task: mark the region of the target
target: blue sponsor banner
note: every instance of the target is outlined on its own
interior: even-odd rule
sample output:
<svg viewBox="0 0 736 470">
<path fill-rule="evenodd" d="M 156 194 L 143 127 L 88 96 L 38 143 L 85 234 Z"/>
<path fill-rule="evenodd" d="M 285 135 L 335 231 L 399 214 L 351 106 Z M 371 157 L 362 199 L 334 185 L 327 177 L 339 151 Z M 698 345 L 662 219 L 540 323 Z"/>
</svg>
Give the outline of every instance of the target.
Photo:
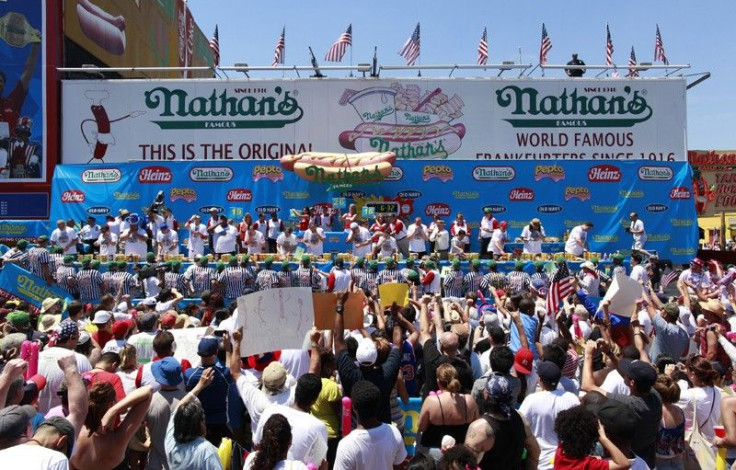
<svg viewBox="0 0 736 470">
<path fill-rule="evenodd" d="M 16 241 L 22 239 L 26 239 L 31 243 L 35 237 L 50 234 L 48 222 L 36 220 L 29 221 L 21 220 L 2 220 L 0 223 L 0 242 L 7 242 Z"/>
<path fill-rule="evenodd" d="M 63 300 L 71 300 L 69 294 L 62 289 L 54 286 L 47 286 L 46 281 L 13 264 L 5 264 L 0 274 L 0 297 L 6 299 L 14 298 L 24 300 L 34 307 L 39 310 L 44 299 L 49 298 L 59 298 Z"/>
<path fill-rule="evenodd" d="M 345 198 L 347 204 L 356 204 L 359 214 L 370 207 L 377 213 L 396 213 L 409 220 L 420 215 L 427 224 L 436 214 L 449 222 L 462 212 L 471 224 L 473 249 L 477 249 L 477 226 L 485 207 L 490 208 L 497 219 L 508 221 L 510 238 L 517 238 L 531 218 L 540 217 L 548 237 L 563 238 L 565 232 L 585 221 L 592 221 L 595 226 L 588 236 L 591 251 L 605 253 L 630 251 L 632 236 L 624 231 L 629 224 L 629 212 L 636 211 L 644 222 L 648 237 L 647 248 L 676 263 L 688 262 L 695 254 L 697 247 L 697 227 L 690 166 L 684 162 L 651 163 L 640 161 L 617 161 L 609 164 L 598 161 L 555 162 L 453 161 L 402 161 L 395 166 L 386 180 L 375 184 L 336 187 L 309 182 L 284 169 L 276 162 L 201 162 L 161 163 L 139 162 L 98 166 L 60 165 L 56 167 L 52 188 L 51 220 L 72 218 L 83 221 L 91 212 L 97 215 L 115 214 L 123 208 L 140 213 L 163 190 L 165 203 L 181 223 L 196 213 L 206 219 L 209 208 L 214 207 L 230 216 L 278 213 L 282 219 L 289 220 L 291 210 L 315 205 L 332 207 L 335 198 Z M 335 222 L 336 232 L 344 228 Z"/>
</svg>

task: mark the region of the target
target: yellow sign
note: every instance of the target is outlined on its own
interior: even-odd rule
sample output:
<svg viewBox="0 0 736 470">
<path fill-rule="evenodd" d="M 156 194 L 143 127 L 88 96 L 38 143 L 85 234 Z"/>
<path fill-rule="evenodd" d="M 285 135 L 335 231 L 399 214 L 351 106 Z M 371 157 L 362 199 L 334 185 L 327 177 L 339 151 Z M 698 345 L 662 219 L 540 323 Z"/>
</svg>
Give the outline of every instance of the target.
<svg viewBox="0 0 736 470">
<path fill-rule="evenodd" d="M 407 306 L 409 302 L 409 286 L 405 283 L 390 283 L 386 284 L 379 285 L 379 295 L 381 300 L 381 304 L 386 307 L 392 306 L 394 302 L 400 306 Z"/>
</svg>

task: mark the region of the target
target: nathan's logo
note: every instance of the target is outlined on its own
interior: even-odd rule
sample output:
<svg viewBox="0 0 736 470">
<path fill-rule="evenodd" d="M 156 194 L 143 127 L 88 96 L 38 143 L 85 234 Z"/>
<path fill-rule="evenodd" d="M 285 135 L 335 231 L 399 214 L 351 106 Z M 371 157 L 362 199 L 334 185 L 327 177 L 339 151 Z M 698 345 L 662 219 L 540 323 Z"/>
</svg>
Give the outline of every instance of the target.
<svg viewBox="0 0 736 470">
<path fill-rule="evenodd" d="M 121 178 L 121 172 L 119 169 L 111 168 L 98 168 L 94 169 L 89 169 L 82 172 L 82 181 L 85 183 L 89 183 L 93 184 L 98 183 L 113 183 L 119 181 Z"/>
<path fill-rule="evenodd" d="M 242 96 L 237 88 L 234 92 L 227 89 L 213 89 L 209 95 L 198 95 L 190 96 L 190 92 L 182 89 L 159 86 L 144 93 L 144 102 L 147 108 L 157 111 L 161 119 L 152 121 L 164 130 L 179 129 L 227 129 L 282 128 L 286 125 L 299 121 L 303 115 L 303 111 L 292 92 L 283 90 L 279 85 L 274 88 L 273 93 L 256 96 L 248 95 Z"/>
<path fill-rule="evenodd" d="M 336 185 L 357 185 L 380 181 L 384 178 L 383 174 L 379 165 L 375 165 L 372 170 L 364 166 L 362 170 L 341 169 L 339 170 L 318 165 L 310 165 L 303 168 L 301 172 L 298 172 L 299 176 L 311 182 L 318 183 Z"/>
<path fill-rule="evenodd" d="M 401 198 L 414 199 L 422 197 L 422 192 L 414 190 L 404 190 L 406 191 L 402 191 L 398 192 L 397 197 Z"/>
<path fill-rule="evenodd" d="M 473 179 L 477 181 L 512 181 L 515 177 L 515 172 L 514 168 L 506 166 L 476 166 L 472 172 Z"/>
<path fill-rule="evenodd" d="M 110 208 L 102 206 L 96 206 L 92 207 L 90 207 L 85 211 L 90 215 L 102 215 L 110 213 Z"/>
<path fill-rule="evenodd" d="M 668 211 L 669 207 L 667 205 L 663 204 L 658 204 L 654 203 L 646 206 L 645 209 L 649 212 L 656 213 Z"/>
<path fill-rule="evenodd" d="M 622 172 L 618 167 L 611 165 L 596 165 L 598 166 L 591 167 L 588 172 L 588 180 L 591 182 L 620 182 L 622 177 Z"/>
<path fill-rule="evenodd" d="M 227 196 L 227 202 L 248 202 L 252 201 L 253 196 L 252 192 L 248 189 L 242 188 L 235 188 L 237 189 L 232 189 L 228 191 Z"/>
<path fill-rule="evenodd" d="M 286 199 L 307 199 L 311 196 L 309 192 L 299 191 L 282 191 L 282 196 Z"/>
<path fill-rule="evenodd" d="M 591 198 L 590 190 L 585 187 L 566 187 L 564 199 L 568 201 L 574 198 L 576 198 L 581 201 L 585 201 Z"/>
<path fill-rule="evenodd" d="M 255 212 L 259 214 L 261 213 L 268 214 L 278 213 L 280 210 L 280 208 L 276 206 L 265 205 L 267 206 L 262 206 L 256 207 Z"/>
<path fill-rule="evenodd" d="M 402 169 L 401 168 L 397 166 L 393 166 L 389 174 L 385 179 L 384 177 L 384 181 L 398 181 L 402 179 L 404 174 Z"/>
<path fill-rule="evenodd" d="M 652 116 L 653 112 L 643 96 L 646 92 L 635 91 L 629 86 L 623 87 L 623 94 L 609 96 L 599 95 L 589 96 L 579 92 L 577 88 L 570 91 L 566 88 L 558 95 L 540 95 L 540 91 L 532 87 L 521 88 L 514 85 L 510 85 L 496 91 L 496 103 L 503 108 L 509 108 L 512 114 L 521 118 L 504 119 L 516 128 L 592 127 L 631 127 L 647 120 Z"/>
<path fill-rule="evenodd" d="M 478 191 L 453 191 L 452 194 L 454 199 L 477 199 L 481 196 L 480 195 Z"/>
<path fill-rule="evenodd" d="M 67 190 L 62 193 L 61 198 L 61 203 L 81 203 L 85 202 L 86 197 L 84 192 L 77 190 Z"/>
<path fill-rule="evenodd" d="M 678 186 L 680 187 L 674 187 L 670 192 L 670 199 L 676 200 L 691 199 L 691 194 L 690 190 L 686 187 Z"/>
<path fill-rule="evenodd" d="M 47 298 L 58 298 L 58 295 L 54 294 L 51 290 L 42 285 L 38 284 L 31 278 L 24 275 L 18 275 L 17 280 L 17 288 L 19 292 L 39 302 L 40 302 Z"/>
<path fill-rule="evenodd" d="M 425 211 L 425 215 L 431 217 L 437 216 L 446 217 L 450 215 L 451 210 L 449 205 L 444 203 L 433 203 L 426 206 Z"/>
<path fill-rule="evenodd" d="M 253 168 L 252 175 L 254 183 L 264 178 L 269 180 L 273 182 L 281 181 L 285 178 L 281 167 L 274 165 L 258 165 Z"/>
<path fill-rule="evenodd" d="M 346 190 L 348 191 L 344 191 L 339 195 L 342 197 L 355 199 L 356 198 L 364 198 L 365 196 L 365 192 L 360 190 Z"/>
<path fill-rule="evenodd" d="M 492 214 L 498 214 L 506 212 L 507 208 L 501 205 L 497 205 L 493 204 L 495 205 L 487 205 L 482 208 L 484 212 L 488 208 Z"/>
<path fill-rule="evenodd" d="M 592 205 L 590 210 L 594 213 L 599 214 L 613 214 L 617 212 L 618 212 L 618 206 L 612 205 L 614 206 Z"/>
<path fill-rule="evenodd" d="M 141 169 L 138 174 L 138 182 L 144 184 L 169 183 L 173 180 L 173 175 L 170 169 L 162 166 L 152 166 L 150 167 L 146 167 Z"/>
<path fill-rule="evenodd" d="M 136 200 L 140 199 L 140 193 L 136 192 L 117 192 L 117 191 L 112 193 L 114 199 L 119 200 Z"/>
<path fill-rule="evenodd" d="M 545 214 L 557 213 L 562 212 L 563 208 L 562 206 L 558 205 L 548 204 L 550 205 L 541 205 L 537 207 L 537 212 Z"/>
<path fill-rule="evenodd" d="M 224 209 L 223 207 L 219 206 L 204 206 L 200 208 L 199 207 L 199 212 L 205 214 L 209 214 L 209 212 L 213 209 L 214 209 L 219 213 L 223 213 Z"/>
<path fill-rule="evenodd" d="M 170 199 L 172 203 L 178 200 L 183 200 L 188 203 L 193 202 L 197 200 L 197 194 L 195 190 L 191 188 L 172 188 L 170 191 Z"/>
<path fill-rule="evenodd" d="M 685 255 L 690 256 L 695 255 L 696 251 L 695 249 L 691 248 L 670 248 L 670 253 L 673 255 Z"/>
<path fill-rule="evenodd" d="M 509 199 L 512 201 L 532 201 L 534 198 L 534 191 L 528 188 L 513 188 L 509 193 Z"/>
<path fill-rule="evenodd" d="M 434 178 L 436 178 L 443 182 L 446 182 L 453 179 L 453 171 L 451 167 L 446 165 L 425 165 L 423 168 L 423 181 L 428 181 Z"/>
<path fill-rule="evenodd" d="M 227 167 L 195 167 L 190 170 L 189 175 L 190 179 L 195 182 L 226 182 L 231 180 L 233 176 L 233 170 Z"/>
<path fill-rule="evenodd" d="M 643 166 L 639 168 L 638 175 L 641 180 L 652 181 L 670 181 L 673 177 L 673 171 L 670 167 L 650 166 Z"/>
<path fill-rule="evenodd" d="M 560 166 L 555 164 L 556 165 L 537 165 L 535 168 L 534 181 L 539 181 L 545 178 L 549 178 L 554 182 L 558 182 L 565 179 L 566 174 L 564 168 Z"/>
</svg>

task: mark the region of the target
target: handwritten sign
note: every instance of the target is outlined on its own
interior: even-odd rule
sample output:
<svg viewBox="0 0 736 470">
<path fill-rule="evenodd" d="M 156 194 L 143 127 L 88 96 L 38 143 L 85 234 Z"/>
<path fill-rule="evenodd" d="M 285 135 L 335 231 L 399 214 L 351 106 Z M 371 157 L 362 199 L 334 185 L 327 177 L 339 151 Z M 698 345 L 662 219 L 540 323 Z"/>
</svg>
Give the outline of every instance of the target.
<svg viewBox="0 0 736 470">
<path fill-rule="evenodd" d="M 176 344 L 176 348 L 174 357 L 180 361 L 186 359 L 191 363 L 193 367 L 198 367 L 201 363 L 201 358 L 197 353 L 199 343 L 202 337 L 212 334 L 213 329 L 206 327 L 197 328 L 175 329 L 168 330 L 173 334 Z"/>
<path fill-rule="evenodd" d="M 314 319 L 314 325 L 321 330 L 331 330 L 334 325 L 334 320 L 335 310 L 337 303 L 337 297 L 332 293 L 313 293 Z M 363 327 L 363 305 L 365 298 L 364 292 L 360 291 L 349 294 L 345 304 L 343 316 L 345 329 L 352 330 L 358 329 Z"/>
</svg>

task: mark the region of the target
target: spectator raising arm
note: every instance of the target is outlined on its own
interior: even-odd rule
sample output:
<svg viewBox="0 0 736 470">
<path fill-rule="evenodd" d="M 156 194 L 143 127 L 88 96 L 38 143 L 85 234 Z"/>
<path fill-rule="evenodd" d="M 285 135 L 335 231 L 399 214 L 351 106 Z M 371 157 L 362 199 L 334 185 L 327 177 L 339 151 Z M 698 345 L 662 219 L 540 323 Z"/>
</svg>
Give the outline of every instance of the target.
<svg viewBox="0 0 736 470">
<path fill-rule="evenodd" d="M 69 355 L 58 358 L 57 363 L 64 374 L 67 385 L 68 406 L 69 412 L 67 418 L 74 428 L 76 437 L 82 429 L 88 410 L 88 391 L 77 368 L 76 359 L 74 355 Z"/>
</svg>

